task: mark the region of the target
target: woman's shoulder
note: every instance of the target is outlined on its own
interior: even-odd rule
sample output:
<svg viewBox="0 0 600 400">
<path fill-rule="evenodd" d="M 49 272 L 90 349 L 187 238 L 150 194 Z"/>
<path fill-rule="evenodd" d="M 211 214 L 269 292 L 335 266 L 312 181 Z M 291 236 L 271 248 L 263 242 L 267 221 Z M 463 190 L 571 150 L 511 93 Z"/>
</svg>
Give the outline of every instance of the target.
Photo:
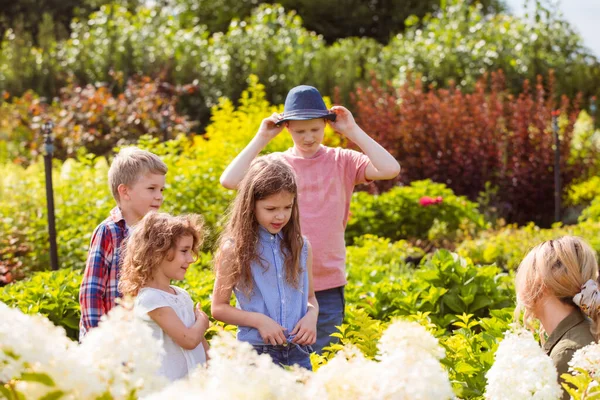
<svg viewBox="0 0 600 400">
<path fill-rule="evenodd" d="M 583 321 L 574 326 L 566 332 L 556 345 L 560 349 L 571 349 L 573 348 L 578 349 L 586 346 L 591 343 L 595 341 L 591 331 L 592 327 L 591 321 L 584 319 Z"/>
</svg>

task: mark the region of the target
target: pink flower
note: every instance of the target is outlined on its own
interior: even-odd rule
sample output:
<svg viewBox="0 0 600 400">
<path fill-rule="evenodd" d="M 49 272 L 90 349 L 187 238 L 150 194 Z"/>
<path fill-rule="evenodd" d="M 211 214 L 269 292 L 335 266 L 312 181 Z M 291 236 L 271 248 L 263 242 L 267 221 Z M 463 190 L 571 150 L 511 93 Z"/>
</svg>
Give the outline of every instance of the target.
<svg viewBox="0 0 600 400">
<path fill-rule="evenodd" d="M 431 206 L 429 205 L 439 204 L 443 202 L 443 198 L 440 196 L 435 197 L 437 198 L 433 198 L 428 196 L 424 196 L 419 199 L 419 204 L 424 207 Z"/>
</svg>

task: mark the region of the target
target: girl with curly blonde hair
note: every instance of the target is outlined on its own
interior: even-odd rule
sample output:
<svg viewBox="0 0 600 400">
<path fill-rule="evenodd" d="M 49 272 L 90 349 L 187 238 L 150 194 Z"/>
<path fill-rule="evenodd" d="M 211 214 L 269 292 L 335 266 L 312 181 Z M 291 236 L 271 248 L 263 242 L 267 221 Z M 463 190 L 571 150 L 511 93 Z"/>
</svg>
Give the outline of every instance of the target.
<svg viewBox="0 0 600 400">
<path fill-rule="evenodd" d="M 540 321 L 542 331 L 543 348 L 552 359 L 557 369 L 559 376 L 568 371 L 568 364 L 575 351 L 598 340 L 600 335 L 600 292 L 598 284 L 599 270 L 595 252 L 583 239 L 572 236 L 565 236 L 558 239 L 543 242 L 529 252 L 519 266 L 516 276 L 517 307 L 514 316 L 519 320 L 523 319 L 526 326 L 531 327 L 532 318 Z M 565 392 L 563 398 L 568 399 L 569 395 Z"/>
<path fill-rule="evenodd" d="M 309 355 L 313 351 L 311 345 L 315 343 L 318 306 L 312 282 L 312 251 L 308 242 L 301 234 L 298 206 L 296 178 L 290 166 L 283 160 L 273 157 L 259 157 L 253 161 L 239 188 L 225 230 L 221 236 L 216 257 L 216 279 L 213 293 L 212 314 L 215 319 L 239 326 L 237 339 L 251 343 L 258 353 L 268 353 L 275 363 L 283 365 L 297 364 L 308 369 L 312 369 Z M 229 305 L 233 291 L 236 297 L 238 308 Z"/>
<path fill-rule="evenodd" d="M 132 233 L 126 240 L 124 247 L 124 255 L 119 284 L 119 290 L 124 295 L 135 296 L 135 314 L 147 322 L 152 329 L 154 336 L 163 342 L 164 354 L 159 373 L 173 381 L 184 377 L 199 364 L 205 363 L 208 346 L 204 336 L 210 324 L 207 315 L 202 312 L 199 303 L 195 309 L 192 299 L 184 289 L 171 285 L 171 280 L 183 280 L 187 270 L 196 258 L 204 237 L 202 218 L 198 215 L 187 215 L 175 217 L 165 213 L 150 212 L 135 227 Z"/>
</svg>

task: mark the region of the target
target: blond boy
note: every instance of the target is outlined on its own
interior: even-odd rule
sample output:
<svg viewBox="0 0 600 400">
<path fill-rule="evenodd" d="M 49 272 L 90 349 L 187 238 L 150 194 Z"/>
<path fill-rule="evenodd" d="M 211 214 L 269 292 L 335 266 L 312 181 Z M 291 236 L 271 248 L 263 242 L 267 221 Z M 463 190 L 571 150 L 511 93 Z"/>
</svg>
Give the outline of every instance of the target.
<svg viewBox="0 0 600 400">
<path fill-rule="evenodd" d="M 163 161 L 153 153 L 134 147 L 129 147 L 121 150 L 114 159 L 108 173 L 108 182 L 117 206 L 111 210 L 110 216 L 97 226 L 93 233 L 79 295 L 81 309 L 80 334 L 80 341 L 90 329 L 97 326 L 101 317 L 115 305 L 115 301 L 120 295 L 118 289 L 120 248 L 123 241 L 129 232 L 129 228 L 142 219 L 148 212 L 159 209 L 162 204 L 167 167 Z"/>
</svg>

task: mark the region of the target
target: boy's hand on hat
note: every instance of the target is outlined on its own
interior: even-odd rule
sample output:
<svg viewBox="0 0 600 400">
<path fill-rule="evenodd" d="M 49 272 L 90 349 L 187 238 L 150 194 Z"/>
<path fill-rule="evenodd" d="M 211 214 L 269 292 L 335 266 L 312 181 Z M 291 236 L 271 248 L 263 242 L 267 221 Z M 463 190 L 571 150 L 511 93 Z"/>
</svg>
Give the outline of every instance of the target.
<svg viewBox="0 0 600 400">
<path fill-rule="evenodd" d="M 351 112 L 346 108 L 342 106 L 333 106 L 329 111 L 337 115 L 335 121 L 328 120 L 328 122 L 333 129 L 337 132 L 343 135 L 352 141 L 353 137 L 353 133 L 358 126 Z"/>
<path fill-rule="evenodd" d="M 283 130 L 284 126 L 282 125 L 278 126 L 277 123 L 280 119 L 280 115 L 277 113 L 273 113 L 272 115 L 262 120 L 261 124 L 258 131 L 257 135 L 265 139 L 270 141 L 275 137 Z"/>
</svg>

